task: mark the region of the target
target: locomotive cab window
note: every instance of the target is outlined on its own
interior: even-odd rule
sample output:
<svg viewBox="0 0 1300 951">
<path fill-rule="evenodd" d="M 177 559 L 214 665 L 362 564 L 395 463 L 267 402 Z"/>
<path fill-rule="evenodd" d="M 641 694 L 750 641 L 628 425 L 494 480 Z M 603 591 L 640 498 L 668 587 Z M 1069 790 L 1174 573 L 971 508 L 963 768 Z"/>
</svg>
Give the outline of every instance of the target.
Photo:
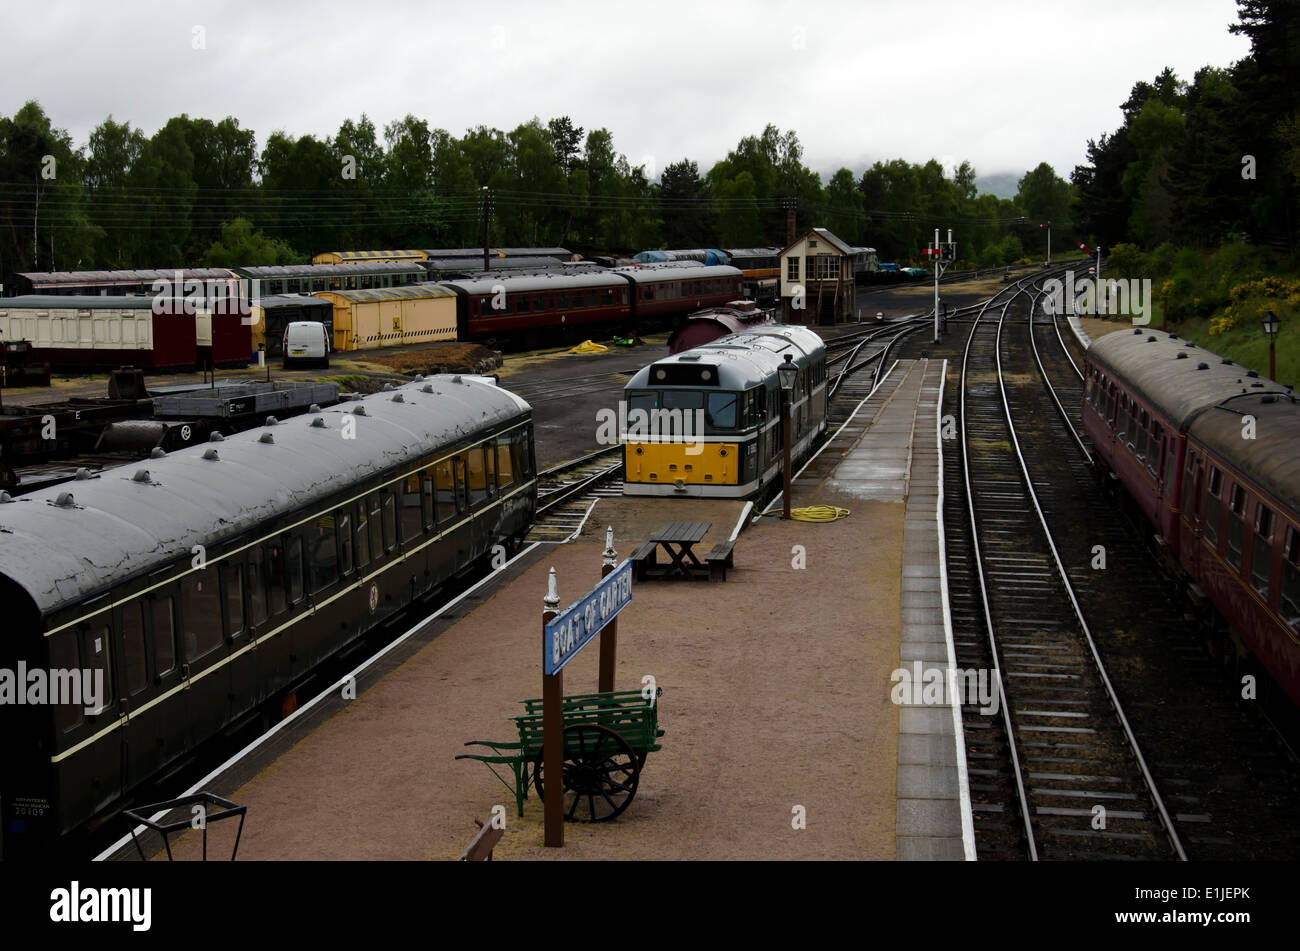
<svg viewBox="0 0 1300 951">
<path fill-rule="evenodd" d="M 707 431 L 730 431 L 737 428 L 739 394 L 733 393 L 708 393 L 705 419 Z"/>
</svg>

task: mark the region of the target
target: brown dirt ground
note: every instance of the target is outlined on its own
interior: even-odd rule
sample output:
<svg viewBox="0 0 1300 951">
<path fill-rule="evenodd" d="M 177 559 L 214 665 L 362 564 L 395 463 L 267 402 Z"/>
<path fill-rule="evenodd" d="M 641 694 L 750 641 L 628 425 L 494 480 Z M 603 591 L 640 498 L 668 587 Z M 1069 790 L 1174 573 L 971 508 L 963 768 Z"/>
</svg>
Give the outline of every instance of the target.
<svg viewBox="0 0 1300 951">
<path fill-rule="evenodd" d="M 359 367 L 370 365 L 401 373 L 428 373 L 439 368 L 449 368 L 441 372 L 467 371 L 471 373 L 482 360 L 492 360 L 495 351 L 478 344 L 456 343 L 443 343 L 432 346 L 371 355 L 363 351 L 347 354 L 346 360 Z"/>
<path fill-rule="evenodd" d="M 709 540 L 729 535 L 740 505 L 655 499 L 605 499 L 596 508 L 583 539 L 548 551 L 512 584 L 478 606 L 230 796 L 249 808 L 240 859 L 455 859 L 495 804 L 507 806 L 507 827 L 497 859 L 893 859 L 898 710 L 889 702 L 889 674 L 898 658 L 903 505 L 857 502 L 851 518 L 824 525 L 765 519 L 742 534 L 727 582 L 641 582 L 619 620 L 618 689 L 635 688 L 650 674 L 662 688 L 663 750 L 650 756 L 635 801 L 614 823 L 566 825 L 564 850 L 542 847 L 542 805 L 532 796 L 517 819 L 511 795 L 477 762 L 452 760 L 469 738 L 511 739 L 517 699 L 540 695 L 540 611 L 547 570 L 556 566 L 562 603 L 568 603 L 598 578 L 605 523 L 617 525 L 616 546 L 624 555 L 670 512 L 672 518 L 713 521 Z M 564 670 L 566 692 L 595 689 L 598 648 L 593 643 Z M 177 845 L 180 856 L 197 857 L 198 838 L 192 832 Z M 792 569 L 792 545 L 806 547 L 807 569 Z M 807 829 L 792 829 L 793 807 L 806 808 Z"/>
</svg>

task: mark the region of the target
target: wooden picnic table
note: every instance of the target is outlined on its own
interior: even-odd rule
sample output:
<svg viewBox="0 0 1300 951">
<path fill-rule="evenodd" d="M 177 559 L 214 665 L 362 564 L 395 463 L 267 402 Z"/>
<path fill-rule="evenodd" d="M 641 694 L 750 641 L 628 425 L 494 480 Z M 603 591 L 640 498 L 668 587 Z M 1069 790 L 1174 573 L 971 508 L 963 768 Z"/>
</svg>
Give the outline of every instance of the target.
<svg viewBox="0 0 1300 951">
<path fill-rule="evenodd" d="M 696 557 L 693 550 L 694 546 L 704 539 L 711 527 L 711 522 L 669 522 L 653 533 L 649 539 L 663 548 L 672 560 L 664 571 L 665 576 L 679 575 L 686 577 L 692 576 L 696 571 L 707 572 L 707 566 Z"/>
</svg>

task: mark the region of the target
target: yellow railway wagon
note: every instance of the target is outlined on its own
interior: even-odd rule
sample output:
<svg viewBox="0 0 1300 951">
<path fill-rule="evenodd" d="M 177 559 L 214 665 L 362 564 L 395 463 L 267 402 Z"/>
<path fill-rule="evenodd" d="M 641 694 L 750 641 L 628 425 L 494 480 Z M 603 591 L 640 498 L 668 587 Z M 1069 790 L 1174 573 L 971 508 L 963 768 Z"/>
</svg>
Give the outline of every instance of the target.
<svg viewBox="0 0 1300 951">
<path fill-rule="evenodd" d="M 314 296 L 330 301 L 334 307 L 334 349 L 344 351 L 363 350 L 411 344 L 456 340 L 456 294 L 440 285 L 420 284 L 382 289 L 318 292 Z"/>
<path fill-rule="evenodd" d="M 312 259 L 312 264 L 330 264 L 351 263 L 368 261 L 375 262 L 389 262 L 420 261 L 428 259 L 426 253 L 420 250 L 373 250 L 371 251 L 337 251 L 325 252 L 315 255 Z"/>
</svg>

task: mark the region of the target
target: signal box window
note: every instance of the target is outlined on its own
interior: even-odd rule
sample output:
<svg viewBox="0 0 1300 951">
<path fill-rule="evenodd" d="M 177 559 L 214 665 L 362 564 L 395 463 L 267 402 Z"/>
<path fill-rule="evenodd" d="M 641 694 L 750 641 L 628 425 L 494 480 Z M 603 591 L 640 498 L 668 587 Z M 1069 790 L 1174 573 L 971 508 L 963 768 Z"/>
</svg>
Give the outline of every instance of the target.
<svg viewBox="0 0 1300 951">
<path fill-rule="evenodd" d="M 1269 598 L 1269 585 L 1271 574 L 1273 547 L 1274 516 L 1270 509 L 1261 502 L 1257 506 L 1255 532 L 1252 554 L 1251 577 L 1253 587 L 1264 597 L 1266 602 Z"/>
</svg>

